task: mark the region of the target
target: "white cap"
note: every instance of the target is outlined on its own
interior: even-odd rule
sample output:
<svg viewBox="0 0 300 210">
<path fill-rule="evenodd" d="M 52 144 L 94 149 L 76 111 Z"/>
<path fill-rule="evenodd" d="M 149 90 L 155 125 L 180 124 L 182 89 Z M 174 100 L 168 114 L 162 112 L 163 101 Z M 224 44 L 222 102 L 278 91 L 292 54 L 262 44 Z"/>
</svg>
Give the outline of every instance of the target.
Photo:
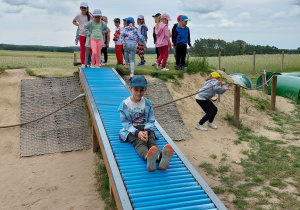
<svg viewBox="0 0 300 210">
<path fill-rule="evenodd" d="M 140 19 L 144 19 L 144 16 L 142 15 L 138 15 L 138 17 L 136 18 Z"/>
<path fill-rule="evenodd" d="M 97 9 L 96 8 L 93 12 L 93 16 L 102 16 L 102 14 L 101 10 Z"/>
<path fill-rule="evenodd" d="M 88 4 L 86 2 L 82 2 L 80 5 L 80 7 L 83 7 L 88 8 Z"/>
</svg>

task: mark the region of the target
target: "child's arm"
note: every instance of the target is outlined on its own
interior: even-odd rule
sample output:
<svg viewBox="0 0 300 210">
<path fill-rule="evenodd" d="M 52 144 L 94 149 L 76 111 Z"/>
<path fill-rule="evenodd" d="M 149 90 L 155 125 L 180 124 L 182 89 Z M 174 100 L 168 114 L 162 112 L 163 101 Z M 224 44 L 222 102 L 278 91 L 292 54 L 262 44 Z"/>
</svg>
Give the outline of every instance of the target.
<svg viewBox="0 0 300 210">
<path fill-rule="evenodd" d="M 173 46 L 176 47 L 177 43 L 177 41 L 178 31 L 176 30 L 175 29 L 174 40 Z"/>
<path fill-rule="evenodd" d="M 120 115 L 121 123 L 125 130 L 126 130 L 136 136 L 138 136 L 139 130 L 135 128 L 132 124 L 131 119 L 128 119 L 125 114 L 122 110 L 118 110 L 120 111 Z"/>
<path fill-rule="evenodd" d="M 79 28 L 78 26 L 76 33 L 75 41 L 75 45 L 78 45 L 79 35 Z"/>
<path fill-rule="evenodd" d="M 108 30 L 107 25 L 103 20 L 102 22 L 102 33 L 105 34 Z"/>
<path fill-rule="evenodd" d="M 91 22 L 87 22 L 84 26 L 85 33 L 86 33 L 89 38 L 91 34 L 91 31 L 89 30 Z"/>
</svg>

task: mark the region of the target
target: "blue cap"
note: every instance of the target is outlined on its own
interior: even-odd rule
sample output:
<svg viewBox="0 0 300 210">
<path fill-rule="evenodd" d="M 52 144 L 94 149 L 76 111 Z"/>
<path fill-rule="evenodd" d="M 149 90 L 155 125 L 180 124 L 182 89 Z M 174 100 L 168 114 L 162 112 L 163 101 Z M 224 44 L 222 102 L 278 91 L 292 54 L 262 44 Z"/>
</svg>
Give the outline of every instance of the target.
<svg viewBox="0 0 300 210">
<path fill-rule="evenodd" d="M 88 8 L 88 4 L 86 2 L 82 2 L 80 5 L 80 7 L 83 7 Z"/>
<path fill-rule="evenodd" d="M 93 16 L 102 16 L 102 14 L 101 10 L 97 9 L 96 8 L 93 12 Z"/>
<path fill-rule="evenodd" d="M 180 19 L 180 21 L 190 21 L 190 20 L 187 16 L 183 15 L 182 15 Z"/>
<path fill-rule="evenodd" d="M 126 21 L 126 23 L 134 23 L 135 22 L 133 17 L 128 17 Z"/>
<path fill-rule="evenodd" d="M 130 86 L 133 87 L 147 87 L 147 81 L 144 76 L 140 75 L 135 75 L 137 76 L 133 76 L 131 79 L 131 81 Z"/>
<path fill-rule="evenodd" d="M 127 21 L 127 18 L 124 18 L 123 21 Z"/>
</svg>

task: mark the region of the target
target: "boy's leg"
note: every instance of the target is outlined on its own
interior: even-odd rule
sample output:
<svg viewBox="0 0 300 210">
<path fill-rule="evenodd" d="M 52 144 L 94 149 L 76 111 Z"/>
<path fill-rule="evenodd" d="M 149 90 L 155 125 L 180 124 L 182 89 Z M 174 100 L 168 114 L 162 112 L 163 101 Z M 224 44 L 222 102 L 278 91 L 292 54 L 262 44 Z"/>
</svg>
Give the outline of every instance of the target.
<svg viewBox="0 0 300 210">
<path fill-rule="evenodd" d="M 129 64 L 129 46 L 127 42 L 124 50 L 124 52 L 125 64 Z"/>
<path fill-rule="evenodd" d="M 108 59 L 107 48 L 105 47 L 103 48 L 102 48 L 104 55 L 104 62 L 107 63 Z"/>
<path fill-rule="evenodd" d="M 176 66 L 179 66 L 180 65 L 180 61 L 181 53 L 180 46 L 178 43 L 176 46 Z"/>
<path fill-rule="evenodd" d="M 115 50 L 117 59 L 117 63 L 121 64 L 122 63 L 123 63 L 122 46 L 123 45 L 115 45 Z"/>
<path fill-rule="evenodd" d="M 206 114 L 203 117 L 199 122 L 200 125 L 203 125 L 206 121 L 210 119 L 210 118 L 215 116 L 212 106 L 211 107 L 212 102 L 209 100 L 196 100 L 196 101 L 201 107 Z"/>
<path fill-rule="evenodd" d="M 185 62 L 187 51 L 187 45 L 182 45 L 182 52 L 181 63 L 182 67 L 185 67 Z"/>
<path fill-rule="evenodd" d="M 148 148 L 146 143 L 142 140 L 136 136 L 130 133 L 129 132 L 127 139 L 127 141 L 131 143 L 134 147 L 140 157 L 145 161 L 146 161 L 146 156 L 148 152 Z"/>
<path fill-rule="evenodd" d="M 156 47 L 156 51 L 157 59 L 159 58 L 160 54 L 158 47 Z"/>
</svg>

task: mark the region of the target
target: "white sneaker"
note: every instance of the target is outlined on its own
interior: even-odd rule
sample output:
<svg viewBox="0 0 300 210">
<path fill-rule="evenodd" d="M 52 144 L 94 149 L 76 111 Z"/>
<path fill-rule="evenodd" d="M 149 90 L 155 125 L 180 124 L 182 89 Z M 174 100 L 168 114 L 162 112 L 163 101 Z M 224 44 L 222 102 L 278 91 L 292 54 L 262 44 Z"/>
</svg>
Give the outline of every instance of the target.
<svg viewBox="0 0 300 210">
<path fill-rule="evenodd" d="M 93 65 L 91 65 L 90 68 L 95 68 L 95 66 Z"/>
<path fill-rule="evenodd" d="M 159 68 L 159 63 L 156 63 L 156 61 L 154 66 L 157 71 Z"/>
<path fill-rule="evenodd" d="M 217 129 L 218 128 L 213 122 L 211 123 L 208 122 L 208 126 L 214 129 Z"/>
<path fill-rule="evenodd" d="M 199 130 L 206 131 L 207 131 L 207 127 L 206 129 L 203 125 L 200 125 L 199 123 L 195 125 L 195 128 Z"/>
<path fill-rule="evenodd" d="M 163 68 L 162 67 L 161 71 L 169 71 L 169 69 Z"/>
<path fill-rule="evenodd" d="M 81 67 L 84 68 L 86 67 L 85 64 L 82 64 Z"/>
</svg>

